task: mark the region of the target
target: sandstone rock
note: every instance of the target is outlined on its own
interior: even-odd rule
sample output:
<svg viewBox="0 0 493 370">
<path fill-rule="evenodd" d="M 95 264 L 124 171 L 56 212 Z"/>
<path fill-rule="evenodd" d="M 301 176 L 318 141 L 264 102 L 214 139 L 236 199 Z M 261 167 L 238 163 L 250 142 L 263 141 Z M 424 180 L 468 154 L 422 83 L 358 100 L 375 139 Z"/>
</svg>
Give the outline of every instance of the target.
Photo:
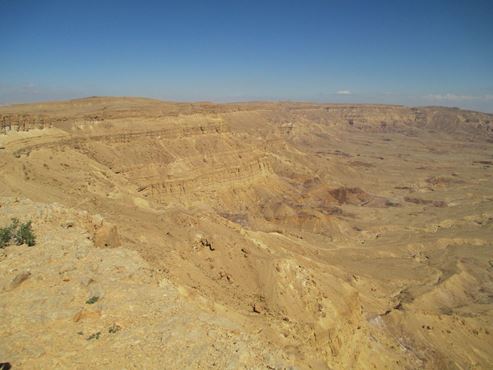
<svg viewBox="0 0 493 370">
<path fill-rule="evenodd" d="M 97 214 L 93 216 L 92 217 L 92 222 L 95 228 L 98 228 L 102 226 L 104 221 L 103 217 L 101 215 Z"/>
<path fill-rule="evenodd" d="M 31 272 L 27 271 L 25 271 L 21 273 L 17 274 L 10 284 L 7 289 L 7 290 L 11 290 L 14 289 L 20 285 L 25 281 L 31 276 Z"/>
<path fill-rule="evenodd" d="M 259 314 L 264 312 L 265 310 L 265 306 L 264 304 L 260 302 L 257 302 L 252 305 L 252 311 Z"/>
<path fill-rule="evenodd" d="M 116 225 L 113 225 L 109 223 L 105 223 L 97 229 L 94 235 L 94 244 L 98 247 L 117 247 L 121 245 L 121 243 L 117 229 Z"/>
<path fill-rule="evenodd" d="M 63 222 L 60 226 L 67 229 L 70 228 L 72 228 L 75 224 L 75 222 L 70 220 L 70 221 Z"/>
<path fill-rule="evenodd" d="M 87 319 L 97 319 L 101 317 L 101 312 L 100 310 L 92 311 L 81 309 L 74 315 L 72 321 L 77 322 Z"/>
</svg>

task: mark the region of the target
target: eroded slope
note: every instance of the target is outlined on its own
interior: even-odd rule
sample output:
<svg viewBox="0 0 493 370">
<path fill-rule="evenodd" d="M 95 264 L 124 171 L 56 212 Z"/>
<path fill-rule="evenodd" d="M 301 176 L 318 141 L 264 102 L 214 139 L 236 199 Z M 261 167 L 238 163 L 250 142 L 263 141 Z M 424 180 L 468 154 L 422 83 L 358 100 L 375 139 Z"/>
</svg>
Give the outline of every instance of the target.
<svg viewBox="0 0 493 370">
<path fill-rule="evenodd" d="M 135 250 L 148 262 L 153 275 L 178 285 L 190 297 L 223 307 L 236 314 L 232 320 L 255 328 L 274 351 L 281 348 L 289 363 L 302 368 L 487 368 L 491 366 L 492 329 L 493 151 L 493 116 L 438 107 L 414 109 L 397 106 L 362 106 L 273 103 L 229 104 L 175 104 L 135 99 L 90 98 L 71 102 L 1 108 L 5 117 L 42 117 L 46 125 L 13 125 L 1 138 L 2 194 L 58 203 L 102 215 L 117 226 L 122 246 Z"/>
</svg>

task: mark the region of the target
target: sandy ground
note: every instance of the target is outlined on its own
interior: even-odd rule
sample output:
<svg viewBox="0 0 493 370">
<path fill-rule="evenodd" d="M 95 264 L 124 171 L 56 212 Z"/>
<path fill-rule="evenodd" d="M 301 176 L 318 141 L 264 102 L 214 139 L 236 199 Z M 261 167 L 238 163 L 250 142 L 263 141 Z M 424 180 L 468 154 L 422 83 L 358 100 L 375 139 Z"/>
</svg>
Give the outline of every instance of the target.
<svg viewBox="0 0 493 370">
<path fill-rule="evenodd" d="M 6 225 L 11 216 L 32 220 L 39 239 L 36 247 L 10 246 L 3 250 L 0 262 L 1 327 L 5 337 L 0 346 L 0 362 L 10 361 L 15 368 L 84 368 L 95 365 L 135 368 L 275 368 L 360 369 L 487 369 L 493 367 L 493 116 L 454 109 L 389 106 L 316 105 L 303 103 L 181 104 L 134 98 L 91 98 L 66 102 L 0 107 L 1 222 Z M 93 305 L 84 303 L 95 294 L 101 299 Z"/>
</svg>

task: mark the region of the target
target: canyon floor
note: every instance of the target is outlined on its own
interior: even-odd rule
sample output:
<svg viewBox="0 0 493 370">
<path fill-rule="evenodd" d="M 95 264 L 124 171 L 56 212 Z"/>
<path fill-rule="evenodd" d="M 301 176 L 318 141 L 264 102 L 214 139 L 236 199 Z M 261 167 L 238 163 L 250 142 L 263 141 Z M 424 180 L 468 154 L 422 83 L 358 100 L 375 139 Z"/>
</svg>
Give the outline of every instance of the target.
<svg viewBox="0 0 493 370">
<path fill-rule="evenodd" d="M 38 241 L 34 247 L 10 245 L 0 250 L 0 363 L 10 362 L 13 369 L 89 368 L 402 369 L 493 369 L 493 115 L 451 108 L 258 102 L 230 104 L 164 102 L 150 99 L 94 97 L 76 100 L 0 107 L 0 227 L 6 226 L 12 217 L 31 222 Z"/>
</svg>

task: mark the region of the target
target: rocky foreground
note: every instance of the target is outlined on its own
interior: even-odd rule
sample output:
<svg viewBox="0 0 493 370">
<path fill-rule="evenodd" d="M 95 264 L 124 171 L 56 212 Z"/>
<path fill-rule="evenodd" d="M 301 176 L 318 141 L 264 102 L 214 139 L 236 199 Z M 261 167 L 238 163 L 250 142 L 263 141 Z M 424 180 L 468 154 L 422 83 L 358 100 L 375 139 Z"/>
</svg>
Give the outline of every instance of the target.
<svg viewBox="0 0 493 370">
<path fill-rule="evenodd" d="M 100 249 L 95 247 L 94 239 L 100 238 L 106 223 L 100 215 L 92 216 L 86 212 L 68 209 L 56 204 L 47 205 L 25 200 L 2 198 L 0 202 L 0 222 L 7 223 L 10 217 L 33 220 L 38 241 L 35 246 L 10 246 L 0 251 L 0 308 L 2 315 L 0 326 L 3 338 L 0 348 L 0 359 L 10 362 L 14 368 L 50 369 L 59 368 L 213 368 L 283 367 L 291 362 L 283 351 L 269 346 L 257 335 L 232 318 L 224 307 L 202 300 L 194 300 L 187 297 L 187 292 L 174 286 L 167 280 L 158 278 L 150 267 L 136 252 L 124 248 Z"/>
</svg>

